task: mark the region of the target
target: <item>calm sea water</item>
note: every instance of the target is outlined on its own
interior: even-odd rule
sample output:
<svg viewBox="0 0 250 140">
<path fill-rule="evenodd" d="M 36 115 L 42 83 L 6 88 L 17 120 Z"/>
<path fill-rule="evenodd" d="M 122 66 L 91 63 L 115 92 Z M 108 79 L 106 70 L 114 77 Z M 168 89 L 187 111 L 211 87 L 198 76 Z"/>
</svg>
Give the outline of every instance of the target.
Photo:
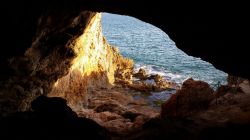
<svg viewBox="0 0 250 140">
<path fill-rule="evenodd" d="M 211 64 L 200 59 L 195 57 L 189 56 L 182 51 L 176 47 L 175 43 L 168 37 L 168 35 L 158 28 L 150 24 L 144 22 L 132 17 L 112 14 L 106 13 L 102 13 L 102 19 L 103 33 L 107 40 L 110 44 L 118 47 L 123 56 L 131 58 L 135 61 L 135 66 L 136 70 L 142 67 L 146 69 L 150 73 L 157 73 L 163 75 L 167 79 L 176 82 L 180 84 L 185 80 L 190 77 L 199 80 L 205 81 L 209 83 L 212 87 L 216 86 L 219 81 L 222 84 L 226 84 L 226 80 L 227 74 L 219 70 L 214 68 Z"/>
</svg>

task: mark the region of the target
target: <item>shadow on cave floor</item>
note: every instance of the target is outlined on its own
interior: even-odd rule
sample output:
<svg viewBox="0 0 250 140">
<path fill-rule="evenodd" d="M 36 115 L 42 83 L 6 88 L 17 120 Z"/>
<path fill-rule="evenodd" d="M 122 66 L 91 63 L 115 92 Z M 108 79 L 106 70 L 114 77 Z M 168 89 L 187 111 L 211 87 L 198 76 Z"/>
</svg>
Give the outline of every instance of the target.
<svg viewBox="0 0 250 140">
<path fill-rule="evenodd" d="M 49 139 L 65 139 L 65 140 L 82 138 L 85 139 L 109 139 L 109 137 L 106 129 L 100 126 L 92 120 L 85 118 L 79 118 L 76 113 L 71 110 L 71 108 L 66 105 L 66 100 L 56 97 L 50 98 L 43 96 L 41 96 L 32 102 L 32 107 L 33 111 L 21 112 L 13 114 L 11 116 L 4 118 L 0 121 L 0 127 L 1 139 L 44 139 L 42 140 Z"/>
<path fill-rule="evenodd" d="M 134 132 L 124 137 L 112 135 L 109 131 L 102 127 L 92 120 L 85 118 L 77 117 L 76 113 L 71 110 L 66 104 L 66 100 L 56 97 L 50 98 L 43 96 L 41 96 L 32 102 L 32 111 L 22 112 L 16 113 L 8 117 L 4 118 L 0 120 L 1 135 L 1 139 L 66 139 L 94 139 L 98 140 L 105 139 L 123 139 L 134 140 L 139 139 L 146 140 L 181 139 L 197 139 L 206 140 L 211 139 L 215 140 L 234 139 L 248 138 L 248 131 L 250 128 L 250 124 L 228 124 L 225 126 L 216 126 L 204 128 L 201 132 L 199 125 L 188 119 L 162 119 L 158 118 L 152 119 L 145 123 L 140 130 Z"/>
</svg>

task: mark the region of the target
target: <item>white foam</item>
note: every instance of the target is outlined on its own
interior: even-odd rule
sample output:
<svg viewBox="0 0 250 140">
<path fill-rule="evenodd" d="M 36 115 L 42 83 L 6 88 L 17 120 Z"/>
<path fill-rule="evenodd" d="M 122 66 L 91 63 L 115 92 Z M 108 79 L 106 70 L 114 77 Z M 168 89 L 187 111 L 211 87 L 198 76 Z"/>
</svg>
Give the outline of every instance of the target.
<svg viewBox="0 0 250 140">
<path fill-rule="evenodd" d="M 175 73 L 171 73 L 171 72 L 157 66 L 151 65 L 139 64 L 135 64 L 134 73 L 138 72 L 140 68 L 144 69 L 147 73 L 148 74 L 153 75 L 151 74 L 155 75 L 157 74 L 163 76 L 164 79 L 176 83 L 180 85 L 187 79 L 191 77 L 187 76 L 185 76 Z"/>
<path fill-rule="evenodd" d="M 155 67 L 151 65 L 135 64 L 135 68 L 134 71 L 137 72 L 138 72 L 140 68 L 144 69 L 148 74 L 158 74 L 162 76 L 166 76 L 166 73 L 162 71 L 156 70 L 152 67 Z"/>
</svg>

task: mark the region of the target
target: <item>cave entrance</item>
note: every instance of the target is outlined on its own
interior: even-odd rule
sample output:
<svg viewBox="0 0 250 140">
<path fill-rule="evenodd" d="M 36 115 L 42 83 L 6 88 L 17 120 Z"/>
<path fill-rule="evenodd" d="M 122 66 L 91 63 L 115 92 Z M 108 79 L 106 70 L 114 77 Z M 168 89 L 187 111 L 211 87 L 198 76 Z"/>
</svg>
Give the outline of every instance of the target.
<svg viewBox="0 0 250 140">
<path fill-rule="evenodd" d="M 193 79 L 198 80 L 204 81 L 210 84 L 214 89 L 222 84 L 226 84 L 226 80 L 227 74 L 217 69 L 211 64 L 200 59 L 195 57 L 189 56 L 182 51 L 176 47 L 175 43 L 171 40 L 167 34 L 160 29 L 152 25 L 132 17 L 113 14 L 107 13 L 102 13 L 102 25 L 103 33 L 109 44 L 118 48 L 123 56 L 134 60 L 134 73 L 138 73 L 139 69 L 145 70 L 149 77 L 157 74 L 161 76 L 165 80 L 178 85 L 181 86 L 183 82 L 187 79 L 192 77 Z M 174 90 L 151 91 L 149 95 L 144 96 L 149 102 L 152 106 L 156 107 L 160 107 L 161 103 L 165 101 L 175 92 L 178 87 L 173 88 L 173 85 L 169 88 Z M 147 85 L 148 84 L 152 83 L 152 80 L 148 79 L 144 81 Z"/>
<path fill-rule="evenodd" d="M 83 32 L 74 42 L 70 47 L 75 55 L 67 74 L 56 81 L 49 95 L 53 97 L 62 97 L 66 99 L 68 104 L 79 116 L 86 117 L 95 121 L 112 132 L 119 134 L 128 133 L 140 128 L 147 121 L 160 115 L 161 104 L 163 103 L 181 87 L 183 81 L 189 77 L 208 82 L 211 86 L 216 85 L 219 80 L 223 84 L 226 80 L 226 74 L 217 70 L 210 64 L 198 58 L 195 58 L 187 55 L 176 47 L 174 42 L 163 31 L 149 24 L 132 17 L 116 15 L 105 13 L 92 13 L 86 12 L 81 15 L 86 18 L 88 22 Z"/>
</svg>

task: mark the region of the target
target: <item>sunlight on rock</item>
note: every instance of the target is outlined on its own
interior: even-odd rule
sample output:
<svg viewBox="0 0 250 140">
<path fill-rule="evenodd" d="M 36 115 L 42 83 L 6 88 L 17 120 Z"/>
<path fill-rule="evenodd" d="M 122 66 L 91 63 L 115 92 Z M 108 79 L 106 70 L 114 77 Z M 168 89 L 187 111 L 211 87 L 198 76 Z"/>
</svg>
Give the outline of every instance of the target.
<svg viewBox="0 0 250 140">
<path fill-rule="evenodd" d="M 70 46 L 74 51 L 76 58 L 72 61 L 72 65 L 68 74 L 65 76 L 57 80 L 49 96 L 53 96 L 62 97 L 67 99 L 69 105 L 74 108 L 82 108 L 83 104 L 87 102 L 87 94 L 90 90 L 101 88 L 106 89 L 110 89 L 114 85 L 116 72 L 117 68 L 122 73 L 121 67 L 126 67 L 127 64 L 130 70 L 133 66 L 133 61 L 123 57 L 119 54 L 118 50 L 108 44 L 102 34 L 101 21 L 101 14 L 97 13 L 90 21 L 80 37 L 77 38 Z"/>
</svg>

